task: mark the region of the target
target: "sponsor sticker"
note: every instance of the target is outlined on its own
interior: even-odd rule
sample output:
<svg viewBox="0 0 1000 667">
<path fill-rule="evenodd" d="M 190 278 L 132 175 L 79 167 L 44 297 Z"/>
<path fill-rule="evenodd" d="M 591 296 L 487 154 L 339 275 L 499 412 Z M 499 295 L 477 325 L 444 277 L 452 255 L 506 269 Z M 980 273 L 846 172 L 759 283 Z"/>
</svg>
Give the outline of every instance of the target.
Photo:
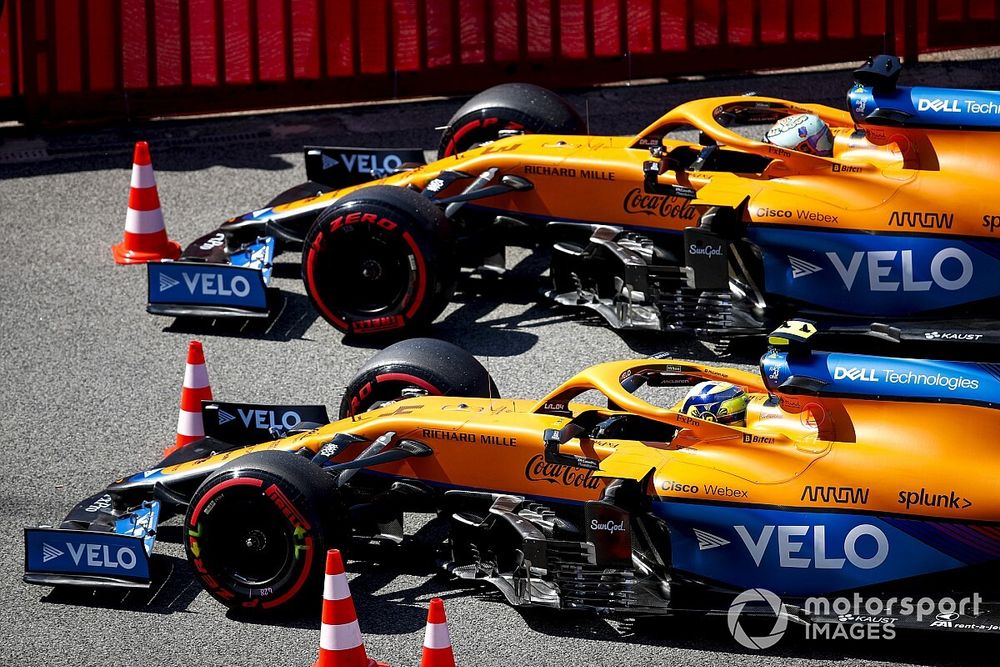
<svg viewBox="0 0 1000 667">
<path fill-rule="evenodd" d="M 526 464 L 524 473 L 527 480 L 532 481 L 542 481 L 552 484 L 560 484 L 569 487 L 591 489 L 597 489 L 600 485 L 600 480 L 592 475 L 591 471 L 560 464 L 549 463 L 545 461 L 542 454 L 535 454 Z"/>
<path fill-rule="evenodd" d="M 53 573 L 122 577 L 134 579 L 143 579 L 149 577 L 148 560 L 141 537 L 97 532 L 50 529 L 25 529 L 26 572 Z"/>
</svg>

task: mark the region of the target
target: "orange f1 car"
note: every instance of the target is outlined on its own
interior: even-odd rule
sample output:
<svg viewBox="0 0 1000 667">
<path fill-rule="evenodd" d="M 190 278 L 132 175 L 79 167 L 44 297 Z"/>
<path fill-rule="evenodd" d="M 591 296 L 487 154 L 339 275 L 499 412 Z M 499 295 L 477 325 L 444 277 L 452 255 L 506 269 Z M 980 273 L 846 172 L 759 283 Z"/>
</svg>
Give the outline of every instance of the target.
<svg viewBox="0 0 1000 667">
<path fill-rule="evenodd" d="M 793 314 L 821 321 L 825 330 L 866 330 L 875 321 L 893 338 L 982 342 L 996 340 L 1000 283 L 991 279 L 1000 269 L 1000 208 L 994 181 L 1000 166 L 997 132 L 1000 93 L 898 86 L 899 60 L 881 55 L 857 70 L 848 98 L 850 111 L 755 96 L 703 99 L 680 105 L 633 137 L 585 136 L 578 114 L 556 95 L 534 86 L 511 84 L 489 89 L 461 107 L 446 128 L 435 161 L 422 165 L 423 151 L 311 148 L 306 151 L 308 182 L 190 244 L 180 261 L 150 264 L 149 311 L 167 315 L 267 315 L 270 265 L 276 251 L 302 249 L 302 276 L 313 305 L 335 327 L 352 334 L 407 332 L 436 318 L 450 299 L 462 266 L 503 271 L 506 245 L 543 244 L 551 249 L 552 297 L 561 304 L 594 310 L 615 328 L 763 334 Z M 830 157 L 791 151 L 750 137 L 745 128 L 802 113 L 816 114 L 830 126 L 834 146 Z M 689 130 L 697 131 L 698 142 L 680 139 Z"/>
<path fill-rule="evenodd" d="M 58 527 L 26 529 L 26 581 L 43 584 L 149 586 L 149 554 L 160 517 L 182 516 L 184 545 L 197 579 L 224 605 L 256 611 L 277 610 L 302 597 L 321 576 L 323 550 L 365 539 L 404 544 L 403 513 L 433 513 L 448 527 L 443 565 L 458 578 L 492 584 L 513 604 L 645 616 L 685 609 L 725 608 L 741 589 L 768 588 L 790 604 L 809 596 L 865 591 L 870 595 L 922 595 L 932 591 L 994 593 L 1000 548 L 1000 505 L 994 464 L 1000 372 L 994 365 L 815 352 L 807 348 L 812 326 L 796 322 L 771 335 L 775 347 L 761 359 L 760 373 L 653 358 L 611 362 L 585 369 L 537 400 L 501 399 L 487 373 L 472 356 L 444 342 L 417 338 L 388 347 L 359 371 L 343 399 L 340 420 L 324 425 L 293 422 L 284 437 L 265 442 L 241 414 L 269 410 L 280 424 L 294 407 L 204 403 L 207 438 L 176 451 L 155 467 L 126 477 L 79 504 Z M 678 390 L 707 379 L 731 382 L 751 394 L 744 425 L 728 425 L 696 417 L 673 406 Z M 596 403 L 577 402 L 584 393 L 601 399 Z"/>
</svg>

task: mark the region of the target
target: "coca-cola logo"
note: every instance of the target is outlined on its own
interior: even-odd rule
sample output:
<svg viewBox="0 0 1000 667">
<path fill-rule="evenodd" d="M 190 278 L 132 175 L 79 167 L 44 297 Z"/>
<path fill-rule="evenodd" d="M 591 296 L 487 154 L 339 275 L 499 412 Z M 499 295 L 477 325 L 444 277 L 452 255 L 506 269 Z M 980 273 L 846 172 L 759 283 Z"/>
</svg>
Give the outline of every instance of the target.
<svg viewBox="0 0 1000 667">
<path fill-rule="evenodd" d="M 647 215 L 657 215 L 670 218 L 689 220 L 695 219 L 697 211 L 695 207 L 691 205 L 688 199 L 664 195 L 648 194 L 638 188 L 633 188 L 626 195 L 623 202 L 623 208 L 626 213 L 632 214 L 641 213 Z"/>
<path fill-rule="evenodd" d="M 542 454 L 536 454 L 528 462 L 525 469 L 525 477 L 530 481 L 545 481 L 551 483 L 558 483 L 575 488 L 596 489 L 599 485 L 599 479 L 592 476 L 591 471 L 580 469 L 565 465 L 546 462 Z"/>
</svg>

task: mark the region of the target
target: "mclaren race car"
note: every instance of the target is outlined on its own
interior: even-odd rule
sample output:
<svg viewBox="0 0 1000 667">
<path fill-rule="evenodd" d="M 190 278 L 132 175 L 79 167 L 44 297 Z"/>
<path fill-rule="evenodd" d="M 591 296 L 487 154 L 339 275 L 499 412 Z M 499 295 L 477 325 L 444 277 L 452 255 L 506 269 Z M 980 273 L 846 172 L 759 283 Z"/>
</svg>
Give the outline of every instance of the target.
<svg viewBox="0 0 1000 667">
<path fill-rule="evenodd" d="M 276 252 L 302 249 L 301 272 L 309 298 L 325 319 L 346 333 L 402 335 L 434 320 L 449 300 L 462 267 L 502 273 L 507 245 L 540 245 L 551 249 L 551 297 L 560 304 L 595 311 L 614 328 L 762 334 L 794 314 L 821 322 L 824 330 L 866 330 L 874 322 L 895 339 L 997 341 L 1000 283 L 992 279 L 1000 268 L 1000 207 L 994 175 L 1000 170 L 997 134 L 1000 92 L 898 87 L 899 60 L 881 55 L 858 69 L 848 99 L 850 111 L 754 96 L 701 99 L 674 108 L 633 137 L 586 136 L 578 114 L 555 94 L 527 84 L 506 84 L 485 91 L 460 108 L 446 127 L 435 160 L 423 165 L 424 151 L 307 148 L 307 182 L 281 195 L 264 207 L 232 219 L 187 247 L 180 260 L 149 265 L 149 311 L 173 316 L 267 316 L 270 265 Z M 790 150 L 761 140 L 761 125 L 808 113 L 828 124 L 833 146 L 829 157 Z"/>
<path fill-rule="evenodd" d="M 449 343 L 416 338 L 389 347 L 364 366 L 347 388 L 337 421 L 321 426 L 284 418 L 304 408 L 204 402 L 207 437 L 174 452 L 156 466 L 123 478 L 78 504 L 59 526 L 25 529 L 25 581 L 47 585 L 150 586 L 149 556 L 159 522 L 169 515 L 181 516 L 185 549 L 197 580 L 222 604 L 252 613 L 283 608 L 311 591 L 322 573 L 324 549 L 356 547 L 361 540 L 404 544 L 403 513 L 437 514 L 443 566 L 456 578 L 493 585 L 514 605 L 583 610 L 640 617 L 686 610 L 725 609 L 743 589 L 767 588 L 791 606 L 806 597 L 863 591 L 876 596 L 925 595 L 933 591 L 976 591 L 985 601 L 973 623 L 988 624 L 1000 545 L 1000 498 L 995 487 L 1000 369 L 980 363 L 928 361 L 813 351 L 807 346 L 812 327 L 799 322 L 775 333 L 757 373 L 656 358 L 608 362 L 581 371 L 538 400 L 502 399 L 477 360 Z M 744 424 L 723 423 L 675 406 L 677 390 L 706 380 L 730 382 L 749 394 Z M 236 414 L 270 411 L 272 423 L 290 426 L 285 436 L 262 443 Z"/>
</svg>

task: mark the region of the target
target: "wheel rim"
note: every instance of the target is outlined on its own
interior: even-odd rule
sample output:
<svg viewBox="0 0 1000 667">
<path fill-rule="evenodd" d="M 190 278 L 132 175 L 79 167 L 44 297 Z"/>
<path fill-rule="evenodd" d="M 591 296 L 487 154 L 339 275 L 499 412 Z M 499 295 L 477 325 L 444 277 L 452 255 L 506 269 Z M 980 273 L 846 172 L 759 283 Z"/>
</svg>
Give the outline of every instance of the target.
<svg viewBox="0 0 1000 667">
<path fill-rule="evenodd" d="M 262 494 L 258 488 L 233 488 L 218 496 L 210 516 L 205 516 L 200 527 L 202 556 L 208 568 L 228 583 L 227 588 L 261 588 L 274 585 L 288 576 L 294 548 L 292 527 L 274 504 Z"/>
<path fill-rule="evenodd" d="M 324 280 L 335 289 L 337 296 L 337 309 L 350 319 L 365 319 L 401 308 L 413 286 L 416 262 L 407 244 L 399 238 L 375 233 L 370 224 L 351 232 L 350 243 L 334 244 L 326 268 Z"/>
</svg>

